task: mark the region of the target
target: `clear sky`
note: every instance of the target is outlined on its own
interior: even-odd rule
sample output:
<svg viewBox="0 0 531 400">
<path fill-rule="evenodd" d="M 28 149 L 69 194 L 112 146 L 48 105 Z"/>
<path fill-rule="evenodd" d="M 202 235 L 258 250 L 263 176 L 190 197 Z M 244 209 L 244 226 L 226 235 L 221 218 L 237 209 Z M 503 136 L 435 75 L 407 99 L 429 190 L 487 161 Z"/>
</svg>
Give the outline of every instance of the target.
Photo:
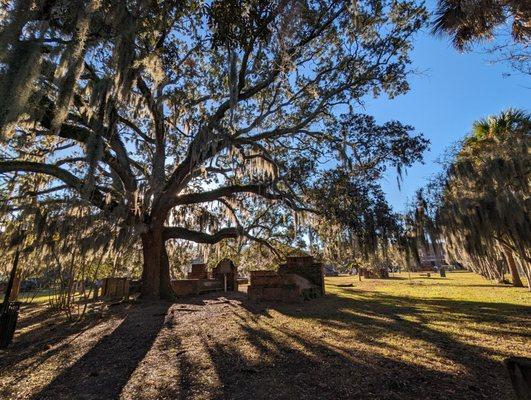
<svg viewBox="0 0 531 400">
<path fill-rule="evenodd" d="M 408 170 L 400 191 L 397 185 L 395 174 L 389 173 L 383 184 L 384 189 L 393 208 L 397 211 L 403 211 L 408 199 L 412 199 L 416 189 L 425 185 L 428 177 L 440 169 L 436 161 L 443 153 L 446 148 L 460 139 L 469 132 L 474 121 L 499 112 L 510 107 L 525 109 L 531 112 L 531 78 L 512 71 L 507 65 L 490 63 L 488 56 L 480 51 L 469 53 L 459 53 L 452 47 L 447 38 L 432 37 L 427 30 L 417 37 L 412 55 L 413 68 L 420 73 L 410 77 L 411 90 L 405 95 L 391 100 L 384 98 L 367 100 L 365 112 L 376 117 L 380 123 L 394 119 L 413 126 L 431 141 L 430 150 L 425 153 L 425 165 L 417 164 Z M 513 73 L 508 78 L 502 75 L 508 72 Z"/>
</svg>

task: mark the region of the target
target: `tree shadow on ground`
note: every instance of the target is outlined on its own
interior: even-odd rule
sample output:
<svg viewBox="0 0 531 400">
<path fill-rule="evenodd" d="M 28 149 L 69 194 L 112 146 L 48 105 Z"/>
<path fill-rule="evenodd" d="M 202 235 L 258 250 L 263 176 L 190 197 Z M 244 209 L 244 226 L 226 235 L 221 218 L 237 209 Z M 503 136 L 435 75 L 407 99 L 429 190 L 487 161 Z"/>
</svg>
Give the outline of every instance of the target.
<svg viewBox="0 0 531 400">
<path fill-rule="evenodd" d="M 429 370 L 425 368 L 398 360 L 391 360 L 376 354 L 359 351 L 347 352 L 318 342 L 306 340 L 298 335 L 285 331 L 272 332 L 243 325 L 249 344 L 259 350 L 262 361 L 249 364 L 238 346 L 204 339 L 203 344 L 210 356 L 221 384 L 212 398 L 217 399 L 347 399 L 355 398 L 366 399 L 445 399 L 453 385 L 453 377 L 447 373 Z M 424 388 L 434 381 L 438 382 L 437 386 L 446 385 L 445 394 L 428 393 Z M 290 339 L 279 341 L 279 336 Z"/>
<path fill-rule="evenodd" d="M 444 329 L 444 325 L 458 326 L 464 324 L 482 333 L 505 340 L 507 335 L 529 339 L 517 329 L 530 321 L 531 308 L 509 304 L 460 301 L 442 298 L 429 299 L 407 298 L 349 288 L 336 288 L 338 293 L 298 304 L 254 303 L 248 301 L 244 293 L 214 293 L 200 297 L 184 299 L 177 304 L 140 304 L 118 313 L 123 320 L 113 331 L 99 339 L 97 343 L 39 392 L 32 399 L 248 399 L 348 399 L 441 399 L 464 400 L 513 398 L 510 382 L 502 362 L 503 349 L 493 349 L 456 332 Z M 144 384 L 145 372 L 153 372 L 160 385 L 148 392 L 136 389 Z M 170 375 L 160 376 L 160 359 L 172 364 L 162 372 Z M 155 357 L 146 356 L 156 338 Z M 164 332 L 156 339 L 164 325 Z"/>
<path fill-rule="evenodd" d="M 510 284 L 496 283 L 489 283 L 485 284 L 473 284 L 467 285 L 467 288 L 499 288 L 506 289 L 515 290 L 514 286 Z M 444 286 L 455 287 L 462 287 L 462 285 L 449 283 Z"/>
<path fill-rule="evenodd" d="M 35 361 L 29 365 L 24 365 L 24 368 L 35 367 L 54 355 L 64 350 L 75 338 L 86 330 L 92 328 L 106 319 L 98 315 L 87 315 L 83 320 L 75 322 L 68 319 L 55 310 L 41 306 L 32 306 L 25 306 L 21 311 L 21 315 L 25 312 L 31 312 L 30 316 L 22 319 L 17 325 L 17 330 L 13 342 L 7 350 L 0 350 L 0 376 L 4 370 L 8 369 L 12 370 L 17 368 L 16 365 L 22 361 L 30 357 L 36 356 Z"/>
<path fill-rule="evenodd" d="M 31 398 L 35 399 L 113 399 L 118 398 L 122 390 L 139 363 L 149 350 L 164 322 L 170 303 L 159 303 L 155 304 L 145 304 L 133 307 L 128 312 L 119 326 L 108 335 L 104 335 L 99 342 L 71 366 L 59 375 L 42 390 Z"/>
<path fill-rule="evenodd" d="M 455 377 L 447 372 L 434 370 L 402 360 L 389 358 L 372 351 L 368 348 L 350 349 L 328 343 L 325 337 L 307 336 L 286 326 L 276 324 L 275 317 L 270 315 L 272 310 L 284 313 L 297 312 L 297 318 L 301 317 L 301 309 L 318 305 L 319 300 L 296 305 L 261 304 L 251 303 L 241 294 L 225 294 L 221 298 L 214 295 L 185 300 L 190 305 L 227 304 L 225 316 L 213 320 L 209 328 L 201 327 L 198 319 L 194 327 L 177 331 L 181 338 L 170 337 L 162 348 L 178 346 L 183 348 L 175 365 L 179 371 L 177 391 L 167 398 L 182 399 L 341 399 L 357 398 L 364 399 L 447 399 L 449 394 L 454 393 Z M 430 392 L 425 389 L 432 382 L 437 382 L 437 391 Z M 202 353 L 206 353 L 210 362 L 205 362 Z M 327 310 L 332 313 L 337 310 Z"/>
<path fill-rule="evenodd" d="M 430 314 L 444 315 L 444 323 L 459 324 L 464 322 L 504 324 L 529 321 L 531 308 L 505 304 L 455 301 L 447 299 L 420 300 L 410 299 L 370 292 L 357 292 L 355 298 L 331 295 L 321 299 L 296 305 L 268 304 L 252 304 L 243 299 L 242 306 L 256 315 L 263 325 L 273 310 L 294 318 L 318 321 L 324 332 L 324 338 L 334 336 L 334 329 L 353 330 L 359 348 L 334 347 L 323 340 L 309 340 L 288 326 L 259 329 L 242 320 L 241 327 L 251 345 L 258 349 L 266 361 L 249 367 L 240 352 L 238 346 L 204 339 L 203 343 L 214 364 L 223 389 L 216 397 L 220 399 L 269 398 L 346 398 L 389 399 L 491 399 L 512 398 L 512 391 L 505 367 L 496 357 L 507 355 L 468 341 L 463 337 L 440 330 L 430 325 Z M 403 351 L 398 344 L 387 344 L 389 334 L 429 346 L 448 363 L 457 366 L 457 373 L 449 373 L 421 366 L 409 360 L 392 359 L 370 351 L 371 346 L 393 351 Z M 509 331 L 513 335 L 519 335 L 518 331 Z"/>
</svg>

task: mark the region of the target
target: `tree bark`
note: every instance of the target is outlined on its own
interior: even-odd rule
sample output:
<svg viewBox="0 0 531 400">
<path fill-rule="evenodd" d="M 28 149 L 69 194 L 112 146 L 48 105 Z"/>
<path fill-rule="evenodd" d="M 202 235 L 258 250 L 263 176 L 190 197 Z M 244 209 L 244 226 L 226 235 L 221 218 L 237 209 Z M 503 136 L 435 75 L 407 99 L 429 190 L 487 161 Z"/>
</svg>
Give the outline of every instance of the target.
<svg viewBox="0 0 531 400">
<path fill-rule="evenodd" d="M 512 253 L 510 249 L 505 249 L 504 254 L 505 252 L 505 258 L 506 258 L 509 269 L 511 275 L 511 279 L 513 286 L 518 287 L 522 287 L 524 286 L 520 278 L 516 264 Z"/>
<path fill-rule="evenodd" d="M 157 228 L 153 228 L 142 234 L 143 264 L 141 298 L 146 299 L 156 300 L 160 299 L 167 299 L 172 300 L 174 297 L 174 293 L 171 287 L 168 258 L 162 233 L 163 229 L 161 226 Z"/>
<path fill-rule="evenodd" d="M 164 299 L 171 300 L 175 299 L 175 294 L 171 285 L 171 280 L 169 266 L 169 261 L 164 239 L 162 242 L 161 251 L 160 275 L 160 279 L 159 290 L 160 298 Z"/>
<path fill-rule="evenodd" d="M 531 270 L 528 266 L 524 265 L 523 267 L 524 273 L 526 277 L 528 289 L 531 293 Z"/>
</svg>

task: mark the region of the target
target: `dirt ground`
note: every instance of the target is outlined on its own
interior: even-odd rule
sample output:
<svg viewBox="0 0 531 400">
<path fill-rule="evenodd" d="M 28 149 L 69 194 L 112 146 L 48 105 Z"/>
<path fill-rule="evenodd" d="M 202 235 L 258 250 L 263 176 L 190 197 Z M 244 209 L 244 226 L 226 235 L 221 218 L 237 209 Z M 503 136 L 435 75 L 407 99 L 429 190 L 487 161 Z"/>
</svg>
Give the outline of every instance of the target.
<svg viewBox="0 0 531 400">
<path fill-rule="evenodd" d="M 220 293 L 186 300 L 180 303 L 133 303 L 111 307 L 101 314 L 94 314 L 79 323 L 73 323 L 45 308 L 44 304 L 24 306 L 14 343 L 8 350 L 0 351 L 0 399 L 346 399 L 512 399 L 512 388 L 502 360 L 510 355 L 531 356 L 531 297 L 522 289 L 481 285 L 467 274 L 451 274 L 443 283 L 435 279 L 411 281 L 399 276 L 387 282 L 370 281 L 358 282 L 352 278 L 328 278 L 327 297 L 293 305 L 248 303 L 245 293 Z M 463 299 L 464 286 L 486 295 L 476 295 L 472 302 Z M 516 292 L 517 298 L 512 304 L 508 299 Z"/>
</svg>

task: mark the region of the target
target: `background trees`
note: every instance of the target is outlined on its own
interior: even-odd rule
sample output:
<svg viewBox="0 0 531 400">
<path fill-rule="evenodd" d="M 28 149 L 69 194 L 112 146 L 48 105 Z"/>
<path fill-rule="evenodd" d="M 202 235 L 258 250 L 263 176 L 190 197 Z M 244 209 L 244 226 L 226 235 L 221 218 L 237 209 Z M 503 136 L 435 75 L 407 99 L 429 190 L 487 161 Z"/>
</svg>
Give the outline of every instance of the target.
<svg viewBox="0 0 531 400">
<path fill-rule="evenodd" d="M 474 124 L 472 132 L 463 142 L 431 195 L 435 232 L 444 243 L 448 254 L 452 259 L 461 262 L 474 271 L 492 279 L 503 280 L 504 271 L 508 269 L 511 274 L 513 283 L 518 286 L 522 285 L 518 272 L 518 265 L 524 273 L 530 286 L 531 261 L 529 252 L 531 235 L 529 213 L 529 191 L 531 164 L 529 145 L 531 121 L 528 113 L 516 110 L 508 110 L 498 115 L 489 117 Z"/>
<path fill-rule="evenodd" d="M 307 185 L 319 170 L 327 167 L 326 161 L 342 156 L 348 169 L 357 147 L 337 129 L 339 110 L 358 105 L 368 93 L 395 96 L 407 90 L 408 54 L 413 36 L 427 17 L 423 8 L 413 2 L 384 0 L 350 3 L 342 1 L 214 1 L 203 6 L 200 2 L 89 1 L 81 0 L 72 2 L 19 0 L 4 2 L 0 59 L 2 63 L 2 101 L 0 105 L 0 129 L 4 136 L 0 165 L 7 200 L 3 211 L 18 212 L 35 208 L 46 215 L 48 204 L 60 204 L 65 216 L 80 207 L 87 207 L 92 220 L 114 228 L 117 246 L 130 240 L 142 242 L 144 297 L 171 297 L 166 241 L 177 239 L 209 244 L 239 236 L 258 241 L 270 230 L 262 221 L 272 222 L 271 207 L 301 211 L 308 210 Z M 366 160 L 367 168 L 376 168 L 387 156 L 376 153 L 373 160 Z M 405 148 L 397 152 L 401 165 L 411 159 Z M 402 132 L 403 144 L 408 144 L 408 132 L 398 125 L 389 129 Z"/>
<path fill-rule="evenodd" d="M 398 265 L 391 248 L 402 247 L 404 228 L 401 216 L 393 212 L 386 200 L 379 183 L 383 173 L 390 167 L 396 168 L 400 176 L 402 170 L 421 158 L 422 152 L 426 149 L 428 142 L 419 135 L 415 136 L 408 134 L 411 127 L 403 126 L 396 122 L 387 123 L 381 126 L 377 125 L 372 117 L 363 115 L 345 117 L 337 129 L 346 138 L 346 142 L 354 144 L 352 149 L 353 157 L 346 158 L 343 164 L 322 174 L 316 183 L 312 194 L 315 208 L 321 211 L 321 215 L 314 220 L 312 225 L 316 241 L 322 245 L 322 250 L 327 260 L 351 268 L 355 265 L 366 267 L 376 267 Z"/>
</svg>

